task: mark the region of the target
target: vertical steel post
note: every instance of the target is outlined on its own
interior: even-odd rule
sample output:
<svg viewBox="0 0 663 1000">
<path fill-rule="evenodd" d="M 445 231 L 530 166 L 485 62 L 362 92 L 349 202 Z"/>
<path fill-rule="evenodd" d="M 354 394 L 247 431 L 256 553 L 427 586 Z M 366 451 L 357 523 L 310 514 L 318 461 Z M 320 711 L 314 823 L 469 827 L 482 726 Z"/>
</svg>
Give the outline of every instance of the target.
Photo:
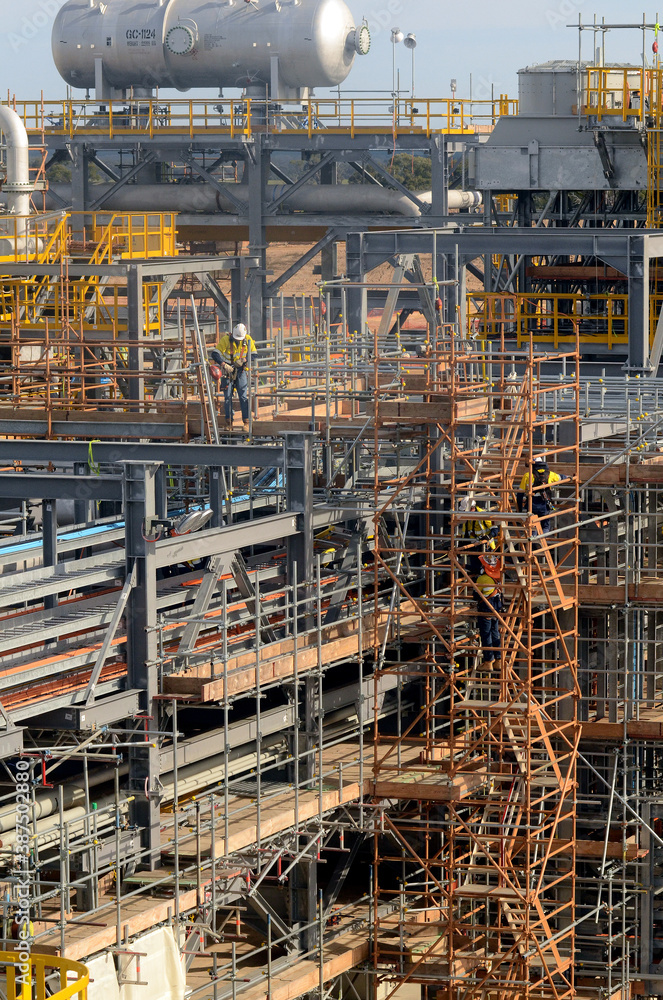
<svg viewBox="0 0 663 1000">
<path fill-rule="evenodd" d="M 151 523 L 155 515 L 155 482 L 157 465 L 126 461 L 124 465 L 124 492 L 126 571 L 128 575 L 136 565 L 136 584 L 130 593 L 127 605 L 127 665 L 128 687 L 140 690 L 140 709 L 146 720 L 148 729 L 158 729 L 159 723 L 157 682 L 158 654 L 155 544 L 151 539 Z M 129 751 L 129 788 L 134 797 L 131 803 L 131 821 L 141 829 L 142 844 L 151 868 L 157 867 L 160 857 L 160 814 L 157 781 L 159 774 L 159 753 L 154 741 L 147 737 L 144 742 L 134 744 Z"/>
</svg>

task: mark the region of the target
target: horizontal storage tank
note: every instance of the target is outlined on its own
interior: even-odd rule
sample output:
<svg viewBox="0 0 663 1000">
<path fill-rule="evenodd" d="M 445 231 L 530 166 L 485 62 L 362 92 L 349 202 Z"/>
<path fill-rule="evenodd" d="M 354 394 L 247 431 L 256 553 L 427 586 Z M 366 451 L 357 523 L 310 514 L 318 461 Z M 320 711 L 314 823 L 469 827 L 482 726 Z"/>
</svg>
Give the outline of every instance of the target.
<svg viewBox="0 0 663 1000">
<path fill-rule="evenodd" d="M 256 96 L 265 96 L 267 86 L 273 99 L 297 99 L 315 87 L 336 87 L 348 77 L 356 54 L 366 54 L 371 46 L 368 25 L 356 26 L 345 0 L 141 0 L 68 0 L 58 13 L 53 26 L 52 45 L 55 64 L 63 79 L 74 88 L 95 89 L 97 98 L 119 96 L 129 90 L 150 91 L 157 87 L 173 87 L 183 91 L 193 88 L 240 88 Z"/>
</svg>

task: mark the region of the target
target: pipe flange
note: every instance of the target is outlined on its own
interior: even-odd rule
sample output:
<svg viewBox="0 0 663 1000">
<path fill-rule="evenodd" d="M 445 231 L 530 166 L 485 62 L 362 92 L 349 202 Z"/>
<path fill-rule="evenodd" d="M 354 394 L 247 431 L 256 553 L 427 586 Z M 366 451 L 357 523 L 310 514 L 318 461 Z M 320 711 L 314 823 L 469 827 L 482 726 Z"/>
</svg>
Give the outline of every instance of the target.
<svg viewBox="0 0 663 1000">
<path fill-rule="evenodd" d="M 3 193 L 17 194 L 32 193 L 34 190 L 34 185 L 30 182 L 6 182 L 1 185 Z"/>
<path fill-rule="evenodd" d="M 368 24 L 365 23 L 356 28 L 354 38 L 354 45 L 356 53 L 361 56 L 365 56 L 369 53 L 371 46 L 371 34 Z"/>
</svg>

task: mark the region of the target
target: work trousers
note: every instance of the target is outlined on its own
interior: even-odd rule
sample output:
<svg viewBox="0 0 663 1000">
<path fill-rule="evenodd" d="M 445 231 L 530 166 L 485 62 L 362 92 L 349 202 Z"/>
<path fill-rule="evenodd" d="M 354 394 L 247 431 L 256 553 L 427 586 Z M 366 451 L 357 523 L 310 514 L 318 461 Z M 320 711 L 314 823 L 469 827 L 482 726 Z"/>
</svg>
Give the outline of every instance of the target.
<svg viewBox="0 0 663 1000">
<path fill-rule="evenodd" d="M 543 505 L 541 506 L 533 504 L 532 509 L 532 513 L 536 516 L 542 518 L 540 522 L 541 533 L 545 533 L 550 530 L 551 522 L 549 517 L 545 517 L 549 512 L 548 505 Z"/>
<path fill-rule="evenodd" d="M 240 403 L 242 418 L 243 423 L 248 421 L 249 410 L 248 393 L 248 377 L 246 371 L 238 372 L 235 380 L 227 379 L 222 380 L 222 387 L 224 391 L 225 418 L 231 421 L 233 413 L 232 407 L 233 391 L 236 390 Z"/>
<path fill-rule="evenodd" d="M 479 606 L 478 625 L 483 651 L 483 658 L 485 662 L 490 662 L 501 657 L 501 642 L 499 630 L 499 622 L 495 613 L 500 604 L 501 598 L 497 596 L 484 598 Z"/>
</svg>

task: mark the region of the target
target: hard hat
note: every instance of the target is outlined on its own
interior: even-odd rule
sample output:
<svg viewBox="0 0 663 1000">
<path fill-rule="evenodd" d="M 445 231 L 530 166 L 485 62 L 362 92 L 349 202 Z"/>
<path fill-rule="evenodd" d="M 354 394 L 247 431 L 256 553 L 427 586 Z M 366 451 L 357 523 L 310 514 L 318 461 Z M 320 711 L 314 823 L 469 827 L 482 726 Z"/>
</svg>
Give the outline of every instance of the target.
<svg viewBox="0 0 663 1000">
<path fill-rule="evenodd" d="M 241 342 L 246 339 L 247 335 L 247 330 L 246 326 L 242 323 L 236 325 L 233 329 L 232 335 L 234 339 Z"/>
</svg>

